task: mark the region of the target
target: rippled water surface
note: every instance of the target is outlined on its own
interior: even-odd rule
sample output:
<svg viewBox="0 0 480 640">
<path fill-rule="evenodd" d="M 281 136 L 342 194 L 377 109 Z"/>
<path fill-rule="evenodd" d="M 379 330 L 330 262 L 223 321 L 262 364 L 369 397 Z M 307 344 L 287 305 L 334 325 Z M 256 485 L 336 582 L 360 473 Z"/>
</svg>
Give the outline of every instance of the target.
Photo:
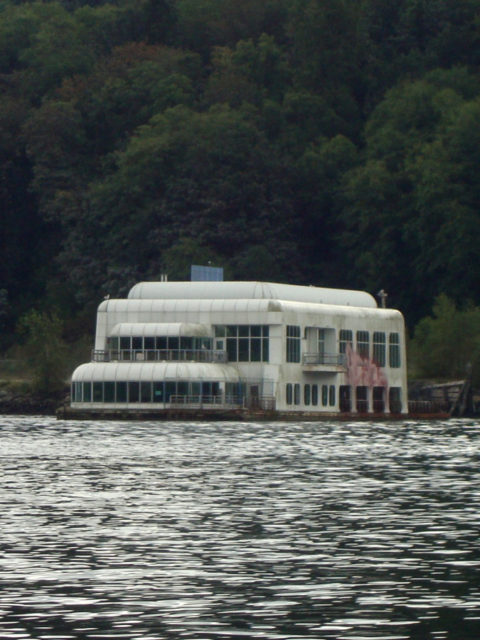
<svg viewBox="0 0 480 640">
<path fill-rule="evenodd" d="M 284 639 L 479 640 L 480 630 L 480 423 L 471 421 L 384 423 L 219 424 L 163 423 L 58 422 L 50 418 L 0 417 L 0 639 L 88 639 Z"/>
</svg>

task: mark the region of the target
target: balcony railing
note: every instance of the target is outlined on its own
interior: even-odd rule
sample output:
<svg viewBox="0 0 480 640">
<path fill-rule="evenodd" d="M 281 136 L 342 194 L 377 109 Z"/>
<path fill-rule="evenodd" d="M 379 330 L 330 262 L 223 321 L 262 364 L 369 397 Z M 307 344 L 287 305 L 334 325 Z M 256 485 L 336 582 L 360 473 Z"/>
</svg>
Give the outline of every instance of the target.
<svg viewBox="0 0 480 640">
<path fill-rule="evenodd" d="M 208 407 L 213 406 L 225 408 L 226 407 L 241 407 L 244 402 L 244 398 L 241 396 L 221 395 L 171 395 L 169 401 L 170 406 L 197 407 L 199 408 L 207 406 Z"/>
<path fill-rule="evenodd" d="M 303 354 L 303 365 L 316 365 L 339 366 L 344 367 L 346 364 L 346 358 L 345 354 L 335 353 L 336 354 L 326 353 L 320 353 L 307 353 Z"/>
<path fill-rule="evenodd" d="M 125 349 L 111 350 L 92 350 L 92 360 L 96 362 L 128 361 L 173 362 L 206 362 L 223 363 L 227 362 L 227 351 L 202 349 L 197 350 L 191 349 L 149 349 L 145 350 L 129 349 Z"/>
</svg>

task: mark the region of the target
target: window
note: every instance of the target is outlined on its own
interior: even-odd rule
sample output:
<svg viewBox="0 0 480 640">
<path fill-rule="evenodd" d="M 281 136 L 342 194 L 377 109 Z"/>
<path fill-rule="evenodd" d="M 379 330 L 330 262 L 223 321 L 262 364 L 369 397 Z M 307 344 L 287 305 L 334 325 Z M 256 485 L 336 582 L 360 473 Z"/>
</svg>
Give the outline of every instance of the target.
<svg viewBox="0 0 480 640">
<path fill-rule="evenodd" d="M 127 402 L 127 382 L 122 381 L 118 381 L 116 384 L 116 401 L 119 402 Z"/>
<path fill-rule="evenodd" d="M 375 413 L 379 413 L 384 412 L 385 408 L 384 403 L 384 394 L 385 390 L 384 387 L 380 387 L 376 386 L 377 387 L 373 387 L 373 409 Z"/>
<path fill-rule="evenodd" d="M 336 402 L 336 390 L 335 385 L 330 385 L 329 390 L 329 405 L 331 406 L 335 406 Z"/>
<path fill-rule="evenodd" d="M 131 402 L 139 402 L 139 382 L 133 381 L 129 381 L 128 384 L 128 401 Z"/>
<path fill-rule="evenodd" d="M 327 406 L 328 402 L 328 385 L 322 385 L 322 406 Z"/>
<path fill-rule="evenodd" d="M 153 402 L 158 403 L 162 403 L 164 400 L 164 384 L 165 383 L 157 381 L 159 382 L 153 382 Z"/>
<path fill-rule="evenodd" d="M 398 333 L 390 333 L 389 340 L 389 361 L 390 367 L 394 368 L 398 368 L 401 366 L 400 349 L 400 338 Z"/>
<path fill-rule="evenodd" d="M 141 382 L 140 385 L 140 401 L 145 403 L 150 402 L 151 402 L 152 394 L 152 386 L 150 382 Z"/>
<path fill-rule="evenodd" d="M 357 347 L 357 351 L 359 355 L 363 358 L 369 358 L 369 331 L 357 331 L 356 333 Z"/>
<path fill-rule="evenodd" d="M 92 400 L 92 394 L 91 387 L 92 383 L 90 382 L 84 382 L 83 385 L 83 401 L 86 402 L 91 402 Z"/>
<path fill-rule="evenodd" d="M 289 325 L 286 329 L 287 330 L 286 339 L 286 362 L 300 362 L 300 326 L 293 326 Z"/>
<path fill-rule="evenodd" d="M 309 404 L 310 406 L 311 398 L 311 388 L 310 384 L 305 384 L 304 387 L 304 404 L 308 406 Z"/>
<path fill-rule="evenodd" d="M 384 367 L 386 363 L 386 346 L 385 333 L 381 332 L 373 332 L 373 359 L 376 364 L 381 367 Z"/>
<path fill-rule="evenodd" d="M 347 351 L 347 345 L 352 346 L 353 340 L 353 334 L 351 330 L 340 330 L 339 335 L 339 352 L 344 355 Z"/>
<path fill-rule="evenodd" d="M 314 406 L 318 406 L 318 386 L 317 384 L 313 384 L 312 387 L 312 405 Z"/>
<path fill-rule="evenodd" d="M 319 329 L 318 332 L 318 354 L 322 357 L 325 353 L 325 340 L 326 334 L 325 329 Z"/>
<path fill-rule="evenodd" d="M 350 386 L 346 385 L 342 385 L 339 389 L 340 410 L 343 412 L 351 412 L 351 390 Z"/>
<path fill-rule="evenodd" d="M 402 409 L 401 394 L 401 387 L 391 387 L 389 390 L 389 405 L 391 413 L 400 413 Z"/>
<path fill-rule="evenodd" d="M 293 401 L 293 395 L 292 388 L 292 384 L 288 383 L 286 385 L 286 401 L 287 405 L 291 405 Z"/>
<path fill-rule="evenodd" d="M 93 402 L 102 402 L 103 400 L 103 383 L 101 382 L 93 382 Z"/>
<path fill-rule="evenodd" d="M 111 381 L 107 381 L 105 382 L 104 383 L 104 402 L 114 402 L 115 400 L 115 383 Z"/>
<path fill-rule="evenodd" d="M 300 384 L 295 384 L 294 387 L 294 404 L 296 405 L 300 405 Z"/>
<path fill-rule="evenodd" d="M 368 386 L 356 386 L 356 407 L 358 412 L 362 413 L 366 413 L 368 410 Z"/>
<path fill-rule="evenodd" d="M 228 325 L 226 326 L 215 326 L 215 333 L 216 337 L 226 337 L 226 347 L 228 360 L 231 362 L 269 362 L 269 329 L 268 325 Z"/>
</svg>

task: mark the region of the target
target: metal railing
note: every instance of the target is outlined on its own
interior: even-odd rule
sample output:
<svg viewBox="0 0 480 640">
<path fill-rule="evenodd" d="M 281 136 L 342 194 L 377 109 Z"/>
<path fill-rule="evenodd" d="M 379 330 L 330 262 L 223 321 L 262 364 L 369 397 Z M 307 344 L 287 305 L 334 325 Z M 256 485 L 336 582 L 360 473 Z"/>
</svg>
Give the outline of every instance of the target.
<svg viewBox="0 0 480 640">
<path fill-rule="evenodd" d="M 333 354 L 329 353 L 303 353 L 303 365 L 323 365 L 346 366 L 346 354 L 336 353 Z"/>
<path fill-rule="evenodd" d="M 227 407 L 232 406 L 238 407 L 243 406 L 244 397 L 240 396 L 233 396 L 229 395 L 225 396 L 221 395 L 171 395 L 169 401 L 170 406 L 196 407 L 215 406 Z"/>
<path fill-rule="evenodd" d="M 111 349 L 107 350 L 92 350 L 92 361 L 99 362 L 124 361 L 136 361 L 140 362 L 144 361 L 157 362 L 204 362 L 227 363 L 227 352 L 222 350 L 194 349 L 122 349 L 116 350 Z"/>
</svg>

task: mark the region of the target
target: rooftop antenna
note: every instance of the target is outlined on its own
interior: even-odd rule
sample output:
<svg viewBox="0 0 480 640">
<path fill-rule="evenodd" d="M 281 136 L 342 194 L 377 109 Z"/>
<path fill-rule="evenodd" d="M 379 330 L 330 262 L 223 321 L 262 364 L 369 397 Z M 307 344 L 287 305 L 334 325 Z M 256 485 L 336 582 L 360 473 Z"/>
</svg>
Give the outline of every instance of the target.
<svg viewBox="0 0 480 640">
<path fill-rule="evenodd" d="M 382 308 L 386 308 L 386 300 L 388 296 L 388 293 L 383 289 L 382 289 L 377 293 L 377 297 L 381 298 L 380 299 L 380 303 Z"/>
</svg>

